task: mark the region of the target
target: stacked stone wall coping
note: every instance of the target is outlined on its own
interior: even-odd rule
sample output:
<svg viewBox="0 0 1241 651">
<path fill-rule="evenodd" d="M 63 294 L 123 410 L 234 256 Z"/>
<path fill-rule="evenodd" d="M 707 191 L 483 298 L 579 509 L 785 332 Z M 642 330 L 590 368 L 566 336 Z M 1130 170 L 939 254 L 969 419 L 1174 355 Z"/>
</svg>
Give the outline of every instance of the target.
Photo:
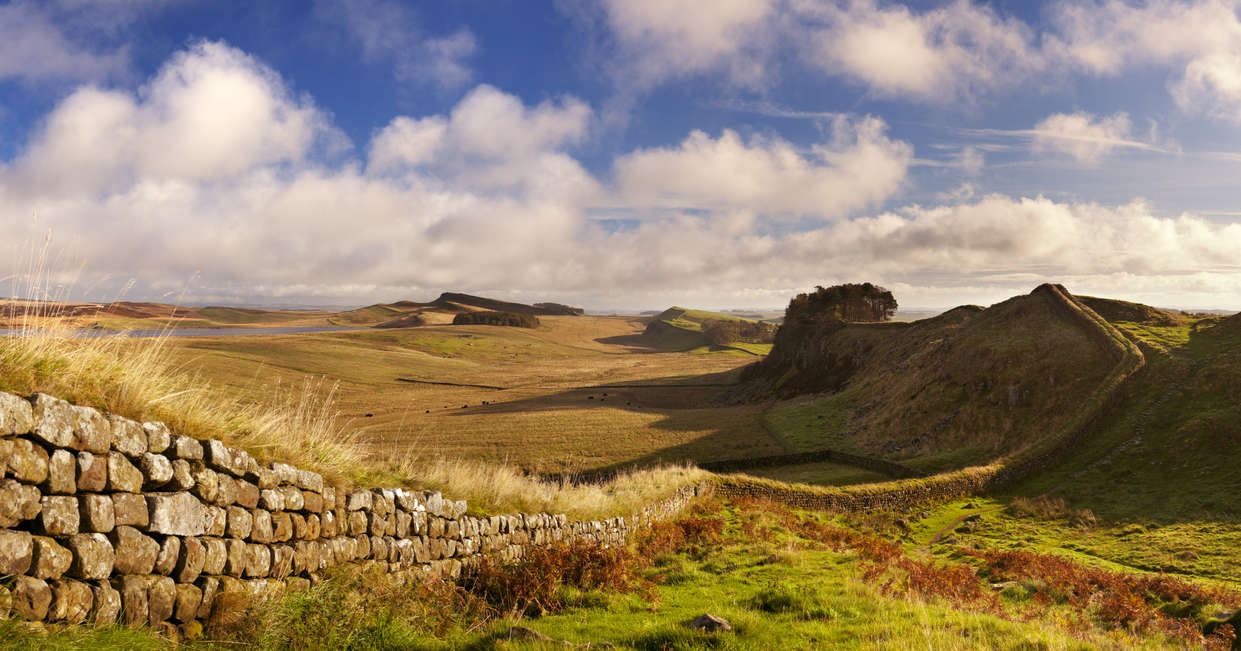
<svg viewBox="0 0 1241 651">
<path fill-rule="evenodd" d="M 570 521 L 564 514 L 518 513 L 480 517 L 467 514 L 467 502 L 445 498 L 440 492 L 384 488 L 350 490 L 329 484 L 322 475 L 281 463 L 260 464 L 252 455 L 219 442 L 178 435 L 159 422 L 142 423 L 42 394 L 28 398 L 0 392 L 0 618 L 11 615 L 37 621 L 184 628 L 208 617 L 219 595 L 235 591 L 256 597 L 309 587 L 329 568 L 350 563 L 378 565 L 398 582 L 413 582 L 433 576 L 457 576 L 463 567 L 487 554 L 506 561 L 522 557 L 529 546 L 576 541 L 617 545 L 647 520 L 671 516 L 712 485 L 689 486 L 631 516 L 591 521 Z"/>
</svg>

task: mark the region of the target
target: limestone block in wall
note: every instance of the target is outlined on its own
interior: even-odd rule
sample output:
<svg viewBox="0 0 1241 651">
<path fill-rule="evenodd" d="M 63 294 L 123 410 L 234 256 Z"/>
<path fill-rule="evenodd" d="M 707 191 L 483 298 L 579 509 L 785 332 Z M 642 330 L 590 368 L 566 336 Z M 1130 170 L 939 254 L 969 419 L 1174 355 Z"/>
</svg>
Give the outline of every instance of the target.
<svg viewBox="0 0 1241 651">
<path fill-rule="evenodd" d="M 324 502 L 323 498 L 320 494 L 310 491 L 302 491 L 301 495 L 302 499 L 302 510 L 311 513 L 321 513 L 324 509 Z"/>
<path fill-rule="evenodd" d="M 402 510 L 396 513 L 395 516 L 396 523 L 394 536 L 402 538 L 408 536 L 410 532 L 410 527 L 412 520 L 412 514 Z"/>
<path fill-rule="evenodd" d="M 338 530 L 338 535 L 342 533 L 347 533 L 350 535 L 358 535 L 368 530 L 368 521 L 367 512 L 361 511 L 352 511 L 349 515 L 347 526 L 347 531 L 342 532 Z"/>
<path fill-rule="evenodd" d="M 215 503 L 219 492 L 219 483 L 218 474 L 204 466 L 193 465 L 192 473 L 194 484 L 192 491 L 194 494 L 206 503 Z"/>
<path fill-rule="evenodd" d="M 460 523 L 456 520 L 449 520 L 445 522 L 444 535 L 446 538 L 453 539 L 458 539 L 461 535 Z"/>
<path fill-rule="evenodd" d="M 285 542 L 289 540 L 293 537 L 293 529 L 292 520 L 288 512 L 276 512 L 271 515 L 272 523 L 272 540 L 276 542 Z"/>
<path fill-rule="evenodd" d="M 306 526 L 306 534 L 301 538 L 308 539 L 315 539 L 319 538 L 322 532 L 321 517 L 315 514 L 310 514 L 305 518 Z"/>
<path fill-rule="evenodd" d="M 145 529 L 150 521 L 145 498 L 141 494 L 127 493 L 115 493 L 110 496 L 113 503 L 113 509 L 116 526 L 132 526 Z"/>
<path fill-rule="evenodd" d="M 119 526 L 109 535 L 109 539 L 113 546 L 115 555 L 114 568 L 114 573 L 122 575 L 143 575 L 150 574 L 153 570 L 160 552 L 161 546 L 157 541 L 131 526 Z"/>
<path fill-rule="evenodd" d="M 279 511 L 284 510 L 285 504 L 283 491 L 268 488 L 260 491 L 259 506 L 264 509 L 272 511 Z"/>
<path fill-rule="evenodd" d="M 439 516 L 443 507 L 443 499 L 441 493 L 430 491 L 424 491 L 422 495 L 422 500 L 425 506 L 426 512 L 430 515 Z"/>
<path fill-rule="evenodd" d="M 34 427 L 30 429 L 34 437 L 54 447 L 61 448 L 68 448 L 73 441 L 73 434 L 77 419 L 77 414 L 70 403 L 42 393 L 35 395 L 33 405 Z"/>
<path fill-rule="evenodd" d="M 12 527 L 23 521 L 34 519 L 39 516 L 42 506 L 42 495 L 36 487 L 20 483 L 12 479 L 2 479 L 0 483 L 0 527 Z"/>
<path fill-rule="evenodd" d="M 198 612 L 202 603 L 202 590 L 194 584 L 177 584 L 175 588 L 176 592 L 172 617 L 176 622 L 187 623 L 198 618 Z"/>
<path fill-rule="evenodd" d="M 429 517 L 428 520 L 427 535 L 432 538 L 442 538 L 444 535 L 446 521 L 439 517 Z"/>
<path fill-rule="evenodd" d="M 92 608 L 87 620 L 92 626 L 109 626 L 117 621 L 121 607 L 121 594 L 106 581 L 100 580 L 91 583 L 92 599 Z"/>
<path fill-rule="evenodd" d="M 311 471 L 303 470 L 299 470 L 297 476 L 295 484 L 297 488 L 321 494 L 324 489 L 324 483 L 321 475 Z"/>
<path fill-rule="evenodd" d="M 206 535 L 217 537 L 225 536 L 227 523 L 227 510 L 221 507 L 209 505 L 205 507 L 208 515 L 207 530 Z"/>
<path fill-rule="evenodd" d="M 284 509 L 292 511 L 302 509 L 304 505 L 304 500 L 302 491 L 292 486 L 287 486 L 277 489 L 281 492 L 284 502 Z"/>
<path fill-rule="evenodd" d="M 288 545 L 275 545 L 271 547 L 272 559 L 271 576 L 278 579 L 282 579 L 286 577 L 291 573 L 294 551 L 292 547 Z"/>
<path fill-rule="evenodd" d="M 167 454 L 175 459 L 191 461 L 202 461 L 204 457 L 204 449 L 202 443 L 191 437 L 172 434 L 170 437 L 170 443 Z"/>
<path fill-rule="evenodd" d="M 69 568 L 73 559 L 71 551 L 60 544 L 53 538 L 42 536 L 33 536 L 32 541 L 32 552 L 28 573 L 36 578 L 45 579 L 59 579 Z"/>
<path fill-rule="evenodd" d="M 216 575 L 222 574 L 227 561 L 227 546 L 224 540 L 217 538 L 204 538 L 199 541 L 203 544 L 205 551 L 201 574 Z"/>
<path fill-rule="evenodd" d="M 387 561 L 390 548 L 386 538 L 378 536 L 372 536 L 369 542 L 371 557 L 377 560 Z"/>
<path fill-rule="evenodd" d="M 178 583 L 192 583 L 202 573 L 206 560 L 206 546 L 195 537 L 187 537 L 182 539 L 180 551 L 177 561 L 171 576 Z"/>
<path fill-rule="evenodd" d="M 324 490 L 322 494 L 323 500 L 323 511 L 337 509 L 337 497 L 340 491 L 336 488 L 331 486 L 325 486 Z"/>
<path fill-rule="evenodd" d="M 367 527 L 362 531 L 350 531 L 354 535 L 358 535 L 367 531 L 374 535 L 382 536 L 387 534 L 387 528 L 385 518 L 376 512 L 372 511 L 367 519 Z"/>
<path fill-rule="evenodd" d="M 73 454 L 67 450 L 57 449 L 49 455 L 47 479 L 40 485 L 45 494 L 76 494 L 76 461 Z"/>
<path fill-rule="evenodd" d="M 246 569 L 244 575 L 247 578 L 260 578 L 267 577 L 271 570 L 272 561 L 270 547 L 260 544 L 249 544 L 247 547 L 247 560 Z"/>
<path fill-rule="evenodd" d="M 14 439 L 11 443 L 11 447 L 8 465 L 9 470 L 14 477 L 23 483 L 32 484 L 39 484 L 47 480 L 49 455 L 43 448 L 25 439 Z"/>
<path fill-rule="evenodd" d="M 39 530 L 48 535 L 70 535 L 78 533 L 80 521 L 78 501 L 75 496 L 56 496 L 44 496 L 41 500 L 41 510 L 39 520 Z"/>
<path fill-rule="evenodd" d="M 255 509 L 250 511 L 253 519 L 253 523 L 250 538 L 253 542 L 266 544 L 274 541 L 274 530 L 272 517 L 270 512 L 262 509 Z"/>
<path fill-rule="evenodd" d="M 148 452 L 143 455 L 139 462 L 139 468 L 143 475 L 145 489 L 150 489 L 162 487 L 172 479 L 173 473 L 171 461 L 163 455 Z"/>
<path fill-rule="evenodd" d="M 236 504 L 248 509 L 259 507 L 259 488 L 254 484 L 243 479 L 236 480 Z"/>
<path fill-rule="evenodd" d="M 171 574 L 175 568 L 176 562 L 180 554 L 181 539 L 175 536 L 166 536 L 161 543 L 160 550 L 157 556 L 153 571 L 158 574 L 167 576 Z"/>
<path fill-rule="evenodd" d="M 395 489 L 394 493 L 397 506 L 402 509 L 409 512 L 425 511 L 425 505 L 421 498 L 421 494 L 411 491 L 403 489 Z"/>
<path fill-rule="evenodd" d="M 96 409 L 82 406 L 73 407 L 76 416 L 72 439 L 70 447 L 76 450 L 82 450 L 99 454 L 104 454 L 110 451 L 112 438 L 111 427 L 104 415 Z"/>
<path fill-rule="evenodd" d="M 30 533 L 21 531 L 0 530 L 0 575 L 18 575 L 25 574 L 30 568 L 33 560 L 34 548 L 34 542 Z"/>
<path fill-rule="evenodd" d="M 241 540 L 235 539 L 224 540 L 226 548 L 226 561 L 224 565 L 223 573 L 231 577 L 241 577 L 244 573 L 246 567 L 248 563 L 248 544 Z"/>
<path fill-rule="evenodd" d="M 274 472 L 277 485 L 286 485 L 295 486 L 298 478 L 298 469 L 288 464 L 274 462 L 268 465 L 272 472 Z"/>
<path fill-rule="evenodd" d="M 0 392 L 0 435 L 23 434 L 31 432 L 34 426 L 35 420 L 34 412 L 29 402 L 18 396 L 7 393 Z"/>
<path fill-rule="evenodd" d="M 176 584 L 172 578 L 165 576 L 152 576 L 147 578 L 148 586 L 148 598 L 149 612 L 148 623 L 154 627 L 166 621 L 171 617 L 175 605 L 176 593 Z"/>
<path fill-rule="evenodd" d="M 428 515 L 424 512 L 416 512 L 411 514 L 410 531 L 411 535 L 425 535 L 427 532 Z"/>
<path fill-rule="evenodd" d="M 190 462 L 184 459 L 172 460 L 172 477 L 166 488 L 168 491 L 188 491 L 192 489 L 195 483 L 193 472 L 193 467 Z"/>
<path fill-rule="evenodd" d="M 215 597 L 218 592 L 220 584 L 220 579 L 216 577 L 202 577 L 194 584 L 200 589 L 201 595 L 201 601 L 197 615 L 198 619 L 205 619 L 210 616 Z"/>
<path fill-rule="evenodd" d="M 46 618 L 52 599 L 52 592 L 46 581 L 28 576 L 17 576 L 11 586 L 12 596 L 12 611 L 13 615 L 32 620 L 41 621 Z"/>
<path fill-rule="evenodd" d="M 243 477 L 247 481 L 254 484 L 259 490 L 271 489 L 278 486 L 278 477 L 276 472 L 269 467 L 257 466 L 247 471 Z"/>
<path fill-rule="evenodd" d="M 350 494 L 347 500 L 347 510 L 352 511 L 371 510 L 374 502 L 374 494 L 370 491 L 361 490 Z"/>
<path fill-rule="evenodd" d="M 90 585 L 83 582 L 66 579 L 49 581 L 52 596 L 47 619 L 54 622 L 64 622 L 70 624 L 80 624 L 85 622 L 92 609 L 94 598 Z"/>
<path fill-rule="evenodd" d="M 231 538 L 244 539 L 249 537 L 253 527 L 254 517 L 251 512 L 238 506 L 231 506 L 227 508 L 227 518 L 226 535 Z"/>
<path fill-rule="evenodd" d="M 115 526 L 115 514 L 114 503 L 111 496 L 99 494 L 86 494 L 79 496 L 79 515 L 81 531 L 88 532 L 106 533 L 112 531 Z"/>
<path fill-rule="evenodd" d="M 308 529 L 306 517 L 297 513 L 289 513 L 292 531 L 291 539 L 303 539 L 307 538 Z"/>
<path fill-rule="evenodd" d="M 75 465 L 75 484 L 77 492 L 100 492 L 106 489 L 107 481 L 107 466 L 106 457 L 85 451 L 81 451 L 76 454 Z"/>
<path fill-rule="evenodd" d="M 142 429 L 141 424 L 135 421 L 115 415 L 109 415 L 107 418 L 111 432 L 111 449 L 121 453 L 130 458 L 139 458 L 148 451 L 146 434 Z"/>
<path fill-rule="evenodd" d="M 99 533 L 86 533 L 71 536 L 66 539 L 66 545 L 72 554 L 72 561 L 68 570 L 68 575 L 80 579 L 108 579 L 113 572 L 115 559 L 114 549 L 106 536 Z"/>
<path fill-rule="evenodd" d="M 145 495 L 149 516 L 148 531 L 154 533 L 179 536 L 197 536 L 207 534 L 209 518 L 213 521 L 204 504 L 191 494 L 181 492 L 179 493 L 158 493 Z"/>
<path fill-rule="evenodd" d="M 216 473 L 217 488 L 216 497 L 213 503 L 218 506 L 225 507 L 235 504 L 237 496 L 237 481 L 232 477 L 222 473 Z"/>
<path fill-rule="evenodd" d="M 119 592 L 121 601 L 121 621 L 127 626 L 134 627 L 146 625 L 149 619 L 149 576 L 126 575 L 112 580 L 111 585 Z"/>
<path fill-rule="evenodd" d="M 353 554 L 354 558 L 366 559 L 371 557 L 371 537 L 364 534 L 354 537 L 353 542 Z"/>
<path fill-rule="evenodd" d="M 241 450 L 224 446 L 220 441 L 214 440 L 204 441 L 204 460 L 209 466 L 218 471 L 227 473 L 233 477 L 240 478 L 251 472 L 257 473 L 259 465 L 249 454 Z"/>
<path fill-rule="evenodd" d="M 136 467 L 122 454 L 118 452 L 111 452 L 108 457 L 107 463 L 108 473 L 108 491 L 136 493 L 141 491 L 144 478 L 141 471 Z"/>
<path fill-rule="evenodd" d="M 171 444 L 171 433 L 165 424 L 161 422 L 146 422 L 142 424 L 142 430 L 146 435 L 148 452 L 153 453 L 160 454 L 166 451 Z"/>
<path fill-rule="evenodd" d="M 337 532 L 337 521 L 336 514 L 331 511 L 326 511 L 320 518 L 320 536 L 329 538 L 335 536 Z"/>
</svg>

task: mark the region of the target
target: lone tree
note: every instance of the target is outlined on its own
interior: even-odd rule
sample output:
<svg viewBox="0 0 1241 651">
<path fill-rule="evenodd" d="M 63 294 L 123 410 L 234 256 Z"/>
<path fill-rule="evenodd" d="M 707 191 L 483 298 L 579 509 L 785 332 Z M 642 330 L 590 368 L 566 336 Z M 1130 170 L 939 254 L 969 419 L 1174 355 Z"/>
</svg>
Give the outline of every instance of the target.
<svg viewBox="0 0 1241 651">
<path fill-rule="evenodd" d="M 808 323 L 835 319 L 848 322 L 871 321 L 888 321 L 899 306 L 889 290 L 868 282 L 837 285 L 825 288 L 819 285 L 813 292 L 800 294 L 791 300 L 785 314 L 785 324 Z"/>
</svg>

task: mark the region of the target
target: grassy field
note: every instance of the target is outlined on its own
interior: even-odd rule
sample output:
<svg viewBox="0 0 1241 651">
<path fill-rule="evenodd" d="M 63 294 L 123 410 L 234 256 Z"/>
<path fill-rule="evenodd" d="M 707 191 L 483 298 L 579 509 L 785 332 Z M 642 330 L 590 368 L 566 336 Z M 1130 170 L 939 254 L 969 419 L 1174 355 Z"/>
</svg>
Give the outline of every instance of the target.
<svg viewBox="0 0 1241 651">
<path fill-rule="evenodd" d="M 378 457 L 447 455 L 509 463 L 541 474 L 668 461 L 713 460 L 781 453 L 787 450 L 764 431 L 760 405 L 717 407 L 709 401 L 753 357 L 728 352 L 667 352 L 633 341 L 643 324 L 632 317 L 543 317 L 535 330 L 481 326 L 435 326 L 393 330 L 305 335 L 170 339 L 179 362 L 229 394 L 254 400 L 310 378 L 325 377 L 337 382 L 336 403 L 342 417 L 358 434 L 368 451 Z"/>
</svg>

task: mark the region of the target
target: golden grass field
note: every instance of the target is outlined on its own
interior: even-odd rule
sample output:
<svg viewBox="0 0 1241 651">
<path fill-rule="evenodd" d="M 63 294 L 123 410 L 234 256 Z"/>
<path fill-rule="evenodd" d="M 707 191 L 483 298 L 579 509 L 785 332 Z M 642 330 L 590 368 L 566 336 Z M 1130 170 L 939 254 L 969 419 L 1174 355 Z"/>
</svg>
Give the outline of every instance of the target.
<svg viewBox="0 0 1241 651">
<path fill-rule="evenodd" d="M 256 401 L 310 379 L 326 378 L 336 386 L 335 404 L 348 428 L 354 429 L 369 453 L 379 458 L 451 456 L 512 464 L 534 473 L 556 473 L 662 461 L 713 460 L 784 453 L 786 449 L 764 430 L 760 405 L 717 406 L 709 400 L 721 390 L 717 385 L 732 382 L 736 370 L 756 358 L 734 351 L 668 352 L 643 345 L 639 336 L 646 323 L 635 317 L 543 316 L 537 330 L 487 326 L 427 326 L 403 329 L 269 336 L 172 338 L 167 341 L 177 362 L 214 386 L 237 397 Z"/>
</svg>

